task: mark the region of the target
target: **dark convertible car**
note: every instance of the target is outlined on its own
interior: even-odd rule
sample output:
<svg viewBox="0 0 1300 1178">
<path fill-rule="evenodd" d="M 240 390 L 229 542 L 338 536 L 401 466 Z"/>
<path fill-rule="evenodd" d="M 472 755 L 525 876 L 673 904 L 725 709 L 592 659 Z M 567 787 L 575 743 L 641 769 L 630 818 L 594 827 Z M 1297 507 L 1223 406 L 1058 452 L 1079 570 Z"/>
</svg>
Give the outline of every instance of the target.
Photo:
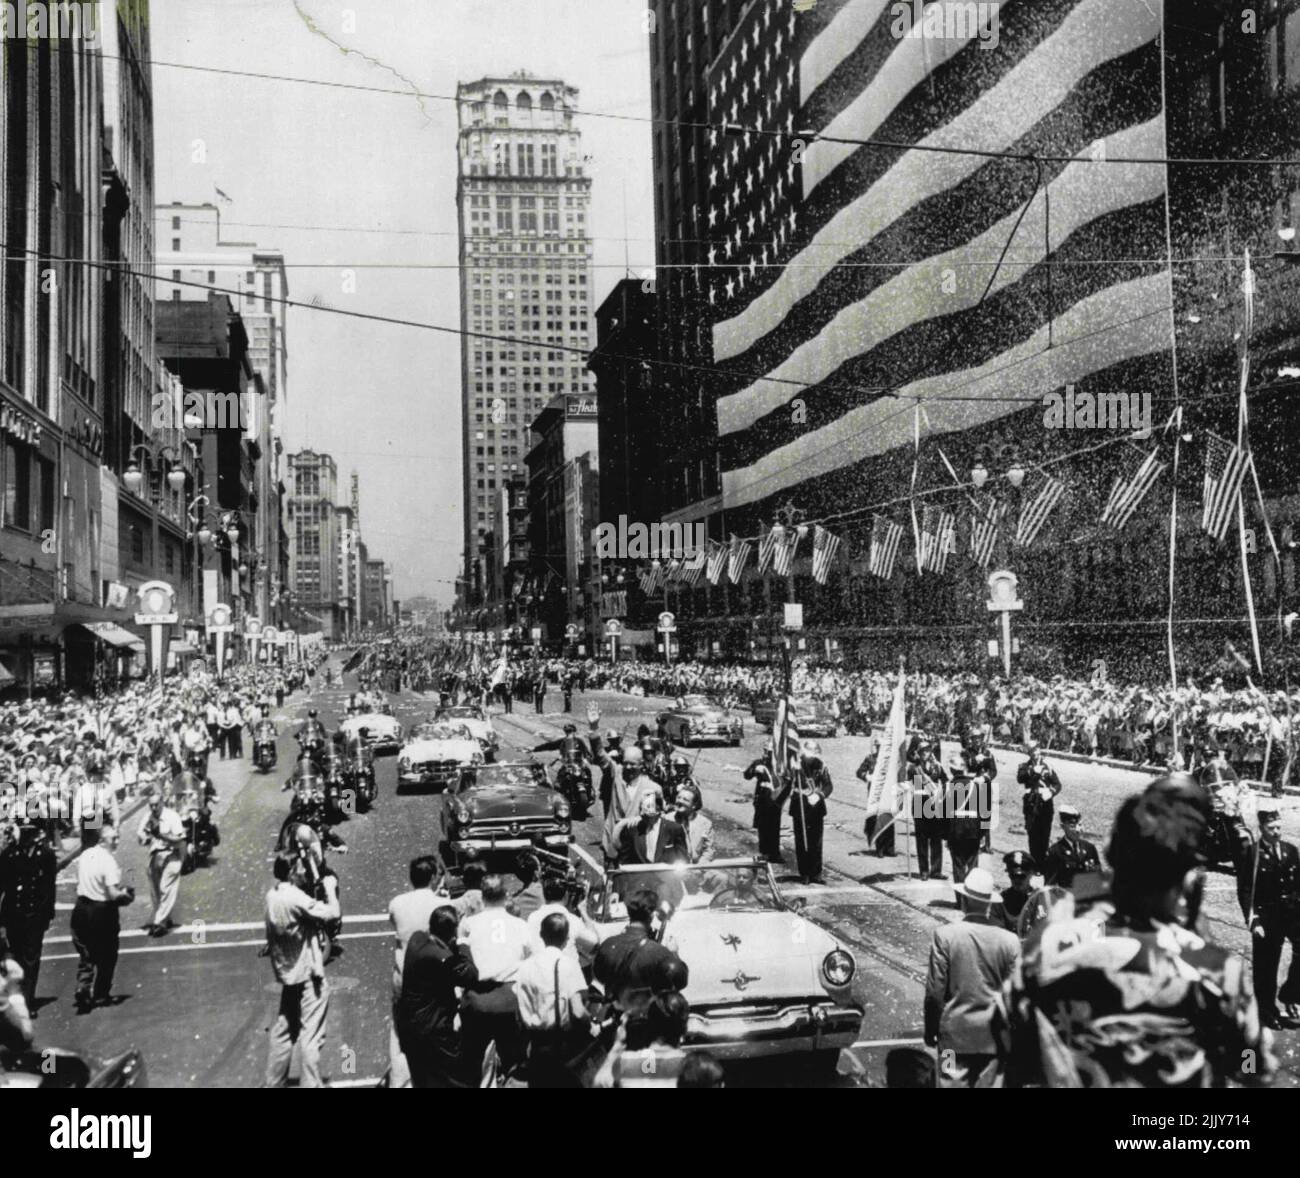
<svg viewBox="0 0 1300 1178">
<path fill-rule="evenodd" d="M 520 851 L 534 848 L 562 852 L 573 841 L 569 802 L 551 787 L 541 762 L 527 761 L 472 765 L 463 768 L 456 788 L 443 794 L 442 825 L 440 852 L 446 865 L 455 870 L 469 857 L 490 860 L 499 856 L 516 857 Z"/>
</svg>

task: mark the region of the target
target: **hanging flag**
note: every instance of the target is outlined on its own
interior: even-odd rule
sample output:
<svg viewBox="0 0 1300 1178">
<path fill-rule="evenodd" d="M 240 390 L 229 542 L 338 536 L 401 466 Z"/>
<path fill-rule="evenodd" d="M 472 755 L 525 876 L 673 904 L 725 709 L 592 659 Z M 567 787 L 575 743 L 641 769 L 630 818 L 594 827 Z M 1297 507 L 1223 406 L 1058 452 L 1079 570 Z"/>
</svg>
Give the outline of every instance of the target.
<svg viewBox="0 0 1300 1178">
<path fill-rule="evenodd" d="M 784 533 L 782 526 L 778 524 L 774 524 L 770 532 L 760 538 L 758 555 L 757 568 L 760 575 L 764 574 L 772 561 L 775 550 Z"/>
<path fill-rule="evenodd" d="M 1159 460 L 1159 449 L 1146 452 L 1135 446 L 1125 446 L 1121 455 L 1121 472 L 1115 479 L 1109 496 L 1100 518 L 1100 525 L 1122 530 L 1167 465 Z"/>
<path fill-rule="evenodd" d="M 949 554 L 955 550 L 955 514 L 933 505 L 926 505 L 922 512 L 921 537 L 922 571 L 943 575 Z"/>
<path fill-rule="evenodd" d="M 716 586 L 720 580 L 727 555 L 727 546 L 719 541 L 709 539 L 708 544 L 708 552 L 706 560 L 706 576 L 710 585 Z"/>
<path fill-rule="evenodd" d="M 971 517 L 970 556 L 981 569 L 988 569 L 1007 508 L 1006 502 L 990 497 L 983 506 L 977 503 L 973 506 Z"/>
<path fill-rule="evenodd" d="M 776 546 L 773 556 L 773 567 L 778 576 L 788 576 L 791 570 L 795 554 L 800 541 L 807 531 L 806 526 L 801 525 L 795 528 L 788 529 Z"/>
<path fill-rule="evenodd" d="M 1047 519 L 1062 497 L 1065 489 L 1064 482 L 1044 472 L 1039 475 L 1031 492 L 1027 491 L 1022 500 L 1023 504 L 1016 529 L 1015 544 L 1024 547 L 1031 545 L 1037 537 Z"/>
<path fill-rule="evenodd" d="M 900 672 L 894 693 L 890 714 L 882 735 L 875 765 L 870 782 L 866 807 L 868 819 L 875 817 L 876 821 L 871 838 L 876 846 L 903 814 L 907 803 L 907 791 L 897 788 L 906 764 L 903 755 L 906 739 L 905 698 L 905 676 Z"/>
<path fill-rule="evenodd" d="M 792 767 L 792 760 L 796 767 L 801 757 L 802 749 L 801 739 L 792 709 L 790 709 L 788 697 L 784 696 L 777 701 L 776 712 L 773 725 L 773 763 L 783 775 Z"/>
<path fill-rule="evenodd" d="M 874 515 L 870 548 L 869 570 L 872 575 L 888 580 L 892 578 L 903 530 L 903 526 L 880 515 Z"/>
<path fill-rule="evenodd" d="M 663 574 L 663 567 L 660 561 L 654 560 L 649 567 L 645 592 L 647 596 L 653 596 L 664 583 L 661 579 Z"/>
<path fill-rule="evenodd" d="M 750 541 L 740 539 L 733 534 L 731 538 L 728 559 L 728 575 L 732 584 L 738 584 L 752 550 L 753 546 Z"/>
<path fill-rule="evenodd" d="M 1216 435 L 1206 434 L 1206 447 L 1202 528 L 1217 541 L 1222 542 L 1234 515 L 1243 480 L 1249 467 L 1250 455 L 1246 448 L 1232 445 Z"/>
<path fill-rule="evenodd" d="M 812 574 L 818 584 L 826 585 L 830 569 L 842 540 L 819 525 L 815 527 L 813 542 Z"/>
<path fill-rule="evenodd" d="M 681 580 L 693 587 L 697 585 L 705 567 L 706 557 L 704 551 L 700 550 L 693 556 L 683 561 L 679 571 L 679 576 Z"/>
</svg>

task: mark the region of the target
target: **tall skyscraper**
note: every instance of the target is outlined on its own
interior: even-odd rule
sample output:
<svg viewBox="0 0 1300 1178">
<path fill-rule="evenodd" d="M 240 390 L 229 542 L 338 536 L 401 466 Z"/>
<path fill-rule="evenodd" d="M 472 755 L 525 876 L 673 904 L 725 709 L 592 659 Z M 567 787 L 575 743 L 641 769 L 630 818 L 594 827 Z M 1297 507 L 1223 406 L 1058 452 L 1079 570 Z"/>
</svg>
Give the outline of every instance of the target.
<svg viewBox="0 0 1300 1178">
<path fill-rule="evenodd" d="M 465 575 L 463 590 L 467 604 L 482 605 L 485 582 L 483 545 L 493 526 L 493 510 L 499 488 L 524 476 L 530 424 L 550 399 L 560 393 L 593 393 L 593 376 L 585 370 L 583 353 L 592 345 L 592 248 L 589 219 L 591 184 L 573 117 L 579 92 L 557 79 L 538 79 L 521 72 L 508 77 L 489 77 L 459 86 L 458 201 L 460 248 L 462 357 Z M 511 343 L 482 336 L 509 337 Z"/>
<path fill-rule="evenodd" d="M 289 455 L 291 482 L 289 496 L 290 576 L 298 607 L 307 614 L 318 619 L 325 634 L 332 639 L 340 638 L 342 627 L 339 598 L 339 577 L 340 523 L 337 510 L 337 466 L 330 455 L 308 450 Z"/>
</svg>

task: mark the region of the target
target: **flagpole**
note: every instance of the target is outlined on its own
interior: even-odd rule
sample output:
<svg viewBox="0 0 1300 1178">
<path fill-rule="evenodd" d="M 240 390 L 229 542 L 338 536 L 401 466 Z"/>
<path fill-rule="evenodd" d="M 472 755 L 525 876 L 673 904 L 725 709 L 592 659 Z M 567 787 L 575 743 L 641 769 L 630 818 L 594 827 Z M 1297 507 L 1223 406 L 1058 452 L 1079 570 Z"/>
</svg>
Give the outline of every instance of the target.
<svg viewBox="0 0 1300 1178">
<path fill-rule="evenodd" d="M 909 881 L 912 877 L 912 825 L 911 820 L 914 795 L 913 791 L 914 783 L 910 780 L 906 803 L 905 843 L 906 865 L 906 875 Z M 906 694 L 905 677 L 905 658 L 900 655 L 899 664 L 900 683 L 904 693 L 904 699 Z M 902 750 L 898 752 L 900 769 L 903 767 Z"/>
<path fill-rule="evenodd" d="M 1237 447 L 1239 451 L 1245 447 L 1247 408 L 1247 387 L 1250 369 L 1250 341 L 1253 325 L 1254 273 L 1251 267 L 1249 249 L 1245 253 L 1245 267 L 1243 275 L 1243 294 L 1245 302 L 1245 321 L 1242 336 L 1242 355 L 1238 415 Z M 1253 597 L 1253 589 L 1247 560 L 1246 533 L 1244 518 L 1244 498 L 1238 489 L 1237 496 L 1237 509 L 1240 556 L 1256 669 L 1263 676 L 1262 660 Z"/>
<path fill-rule="evenodd" d="M 1182 421 L 1181 406 L 1175 410 L 1176 416 L 1174 450 L 1172 469 L 1172 493 L 1169 535 L 1168 572 L 1167 648 L 1171 678 L 1172 701 L 1174 710 L 1173 739 L 1173 748 L 1175 759 L 1179 754 L 1179 729 L 1180 725 L 1177 698 L 1178 684 L 1174 635 L 1176 543 L 1178 510 L 1178 479 Z"/>
</svg>

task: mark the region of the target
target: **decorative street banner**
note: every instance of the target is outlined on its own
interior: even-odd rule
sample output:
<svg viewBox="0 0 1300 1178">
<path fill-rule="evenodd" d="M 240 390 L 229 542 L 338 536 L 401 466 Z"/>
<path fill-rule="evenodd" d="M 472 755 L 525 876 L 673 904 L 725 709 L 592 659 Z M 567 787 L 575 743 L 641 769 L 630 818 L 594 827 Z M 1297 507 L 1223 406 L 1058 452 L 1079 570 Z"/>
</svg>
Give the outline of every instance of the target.
<svg viewBox="0 0 1300 1178">
<path fill-rule="evenodd" d="M 884 731 L 869 787 L 867 803 L 867 817 L 877 819 L 871 838 L 874 845 L 878 845 L 886 832 L 891 830 L 907 806 L 907 791 L 898 789 L 898 785 L 905 767 L 903 752 L 906 739 L 905 704 L 905 675 L 900 671 L 889 718 Z"/>
</svg>

